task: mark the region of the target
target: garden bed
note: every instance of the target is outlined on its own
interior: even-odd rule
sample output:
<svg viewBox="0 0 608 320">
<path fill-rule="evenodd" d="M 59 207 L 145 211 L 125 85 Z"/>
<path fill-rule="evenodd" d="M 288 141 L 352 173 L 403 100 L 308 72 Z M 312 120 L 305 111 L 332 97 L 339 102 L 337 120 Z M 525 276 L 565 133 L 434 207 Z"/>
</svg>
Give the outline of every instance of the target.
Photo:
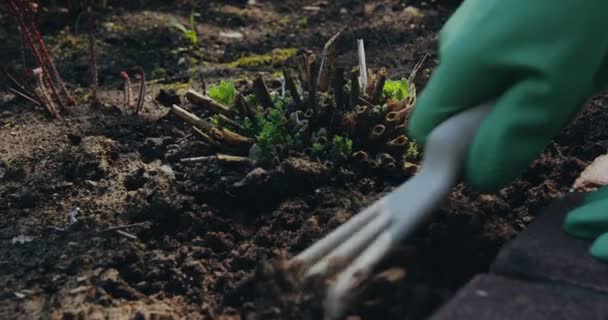
<svg viewBox="0 0 608 320">
<path fill-rule="evenodd" d="M 197 26 L 200 45 L 190 47 L 171 24 L 174 19 L 187 23 L 190 6 L 152 2 L 144 7 L 107 9 L 99 18 L 104 29 L 96 34 L 99 47 L 100 104 L 85 103 L 88 84 L 86 50 L 81 48 L 80 35 L 56 20 L 64 11 L 46 12 L 40 25 L 48 44 L 54 51 L 59 69 L 78 102 L 57 120 L 1 88 L 0 97 L 0 318 L 94 318 L 101 315 L 129 318 L 278 319 L 319 319 L 320 307 L 313 292 L 298 289 L 291 280 L 274 272 L 277 261 L 296 254 L 409 177 L 366 168 L 351 160 L 327 170 L 325 162 L 300 155 L 286 157 L 251 176 L 257 166 L 247 162 L 227 163 L 216 159 L 187 163 L 179 159 L 215 155 L 188 125 L 161 102 L 172 103 L 185 87 L 201 91 L 200 74 L 208 85 L 232 78 L 240 90 L 249 91 L 256 73 L 262 72 L 271 90 L 278 87 L 276 75 L 292 61 L 264 56 L 279 48 L 320 53 L 324 42 L 341 31 L 337 62 L 348 70 L 357 63 L 356 38 L 365 39 L 368 64 L 374 71 L 386 66 L 392 79 L 408 78 L 417 62 L 429 55 L 414 84 L 422 89 L 435 63 L 436 33 L 452 9 L 441 4 L 405 6 L 399 1 L 377 0 L 363 6 L 356 1 L 338 1 L 331 5 L 292 1 L 268 1 L 249 6 L 238 1 L 215 2 L 193 9 L 201 15 Z M 361 292 L 361 300 L 349 313 L 356 319 L 423 319 L 476 273 L 486 271 L 501 245 L 524 228 L 540 208 L 567 192 L 582 169 L 596 157 L 606 152 L 606 96 L 598 96 L 515 182 L 495 194 L 477 194 L 459 184 L 431 220 L 379 267 L 369 286 Z M 139 116 L 123 104 L 119 72 L 140 64 L 150 79 L 143 109 Z M 19 38 L 11 19 L 2 12 L 0 33 L 15 34 L 0 46 L 0 58 L 5 66 L 19 59 Z M 203 112 L 182 97 L 179 104 L 196 115 Z"/>
</svg>

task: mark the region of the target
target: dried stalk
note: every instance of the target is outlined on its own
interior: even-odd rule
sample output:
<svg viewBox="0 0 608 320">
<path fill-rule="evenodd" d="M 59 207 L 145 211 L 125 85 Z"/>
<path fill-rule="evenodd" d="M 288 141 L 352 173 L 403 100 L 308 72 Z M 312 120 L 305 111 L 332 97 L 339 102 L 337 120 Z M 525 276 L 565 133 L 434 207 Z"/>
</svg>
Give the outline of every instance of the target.
<svg viewBox="0 0 608 320">
<path fill-rule="evenodd" d="M 224 164 L 247 165 L 252 164 L 252 160 L 247 157 L 235 156 L 224 154 L 218 154 L 210 156 L 205 156 L 188 158 L 180 159 L 180 162 L 185 163 L 196 163 L 212 161 L 216 161 L 220 162 Z"/>
<path fill-rule="evenodd" d="M 329 91 L 331 83 L 331 77 L 334 71 L 334 67 L 337 55 L 336 45 L 337 41 L 340 35 L 340 31 L 328 40 L 325 45 L 323 50 L 322 57 L 320 65 L 320 69 L 317 80 L 318 88 L 320 92 L 325 92 Z"/>
<path fill-rule="evenodd" d="M 75 105 L 75 100 L 71 96 L 66 88 L 65 84 L 56 68 L 56 67 L 42 39 L 42 37 L 34 21 L 32 19 L 31 24 L 31 28 L 39 45 L 45 59 L 51 70 L 54 77 L 58 83 L 61 89 L 63 94 L 67 100 L 69 105 Z"/>
<path fill-rule="evenodd" d="M 198 106 L 202 107 L 206 109 L 214 114 L 221 114 L 230 117 L 236 116 L 235 115 L 234 111 L 228 107 L 221 104 L 215 101 L 210 97 L 199 93 L 192 89 L 191 89 L 186 93 L 186 97 L 188 101 Z"/>
<path fill-rule="evenodd" d="M 256 96 L 261 105 L 265 108 L 272 108 L 273 105 L 271 96 L 269 91 L 264 81 L 262 74 L 258 73 L 255 76 L 253 83 L 253 88 Z"/>
<path fill-rule="evenodd" d="M 408 83 L 413 83 L 413 82 L 417 76 L 418 71 L 419 71 L 424 64 L 429 55 L 427 52 L 421 59 L 421 60 L 417 62 L 414 66 L 410 75 L 408 78 Z"/>
<path fill-rule="evenodd" d="M 308 74 L 307 70 L 308 66 L 308 59 L 306 54 L 303 54 L 298 57 L 295 60 L 296 65 L 300 82 L 300 85 L 303 91 L 307 91 L 309 87 L 307 87 L 309 82 L 308 78 Z"/>
<path fill-rule="evenodd" d="M 49 68 L 45 62 L 46 61 L 43 57 L 43 55 L 37 47 L 34 42 L 32 35 L 28 29 L 24 19 L 25 12 L 29 12 L 29 10 L 20 5 L 14 0 L 9 0 L 9 8 L 12 14 L 16 17 L 21 29 L 21 31 L 28 43 L 37 62 L 42 71 L 42 75 L 49 85 L 54 96 L 57 100 L 59 104 L 61 109 L 64 109 L 59 95 L 55 86 L 50 77 L 50 72 Z M 45 99 L 50 97 L 47 92 Z M 50 99 L 48 103 L 52 103 Z"/>
<path fill-rule="evenodd" d="M 383 90 L 384 86 L 387 76 L 387 69 L 384 67 L 379 70 L 375 83 L 375 86 L 373 92 L 371 96 L 371 100 L 372 104 L 376 105 L 381 103 L 383 98 Z"/>
<path fill-rule="evenodd" d="M 285 84 L 290 94 L 297 109 L 300 110 L 303 108 L 302 100 L 301 99 L 294 81 L 293 76 L 291 70 L 287 68 L 283 70 L 283 74 L 285 79 Z"/>
</svg>

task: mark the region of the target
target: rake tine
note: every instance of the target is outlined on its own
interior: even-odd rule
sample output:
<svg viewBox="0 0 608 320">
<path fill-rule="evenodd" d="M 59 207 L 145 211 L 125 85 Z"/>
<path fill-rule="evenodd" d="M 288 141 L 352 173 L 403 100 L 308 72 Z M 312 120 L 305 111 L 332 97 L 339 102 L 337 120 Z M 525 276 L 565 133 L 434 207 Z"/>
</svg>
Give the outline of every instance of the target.
<svg viewBox="0 0 608 320">
<path fill-rule="evenodd" d="M 301 266 L 306 268 L 314 264 L 322 258 L 328 253 L 333 250 L 341 243 L 342 243 L 352 236 L 352 234 L 364 227 L 380 212 L 381 203 L 375 203 L 350 219 L 345 223 L 311 246 L 290 260 L 289 264 L 293 266 Z"/>
<path fill-rule="evenodd" d="M 306 275 L 308 277 L 325 274 L 331 269 L 332 265 L 348 263 L 370 244 L 380 233 L 387 228 L 391 219 L 390 212 L 386 210 L 383 200 L 379 204 L 381 205 L 380 212 L 377 216 L 360 229 L 347 240 L 342 243 L 336 248 L 309 269 Z"/>
<path fill-rule="evenodd" d="M 337 276 L 333 285 L 328 290 L 324 303 L 325 319 L 333 319 L 337 318 L 343 314 L 346 308 L 352 301 L 354 294 L 350 294 L 363 281 L 367 279 L 373 268 L 379 262 L 392 250 L 394 240 L 390 232 L 386 231 L 380 234 L 346 269 Z"/>
</svg>

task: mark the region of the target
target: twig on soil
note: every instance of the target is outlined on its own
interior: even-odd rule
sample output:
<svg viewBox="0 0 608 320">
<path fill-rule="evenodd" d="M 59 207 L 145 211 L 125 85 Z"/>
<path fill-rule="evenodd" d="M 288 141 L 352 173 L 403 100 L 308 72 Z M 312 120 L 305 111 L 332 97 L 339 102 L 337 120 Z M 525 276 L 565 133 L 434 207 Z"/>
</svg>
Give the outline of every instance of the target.
<svg viewBox="0 0 608 320">
<path fill-rule="evenodd" d="M 219 154 L 209 156 L 205 156 L 179 159 L 181 163 L 197 163 L 211 161 L 216 161 L 227 164 L 243 164 L 248 165 L 252 164 L 251 159 L 247 157 L 235 156 L 223 154 Z"/>
<path fill-rule="evenodd" d="M 141 222 L 139 223 L 135 223 L 131 224 L 121 225 L 110 227 L 99 231 L 96 233 L 104 233 L 106 232 L 119 230 L 133 228 L 146 228 L 150 226 L 152 224 L 149 222 Z"/>
<path fill-rule="evenodd" d="M 120 235 L 133 240 L 137 240 L 138 239 L 137 236 L 134 235 L 130 233 L 126 232 L 122 230 L 115 230 L 116 233 Z"/>
<path fill-rule="evenodd" d="M 218 128 L 209 122 L 200 118 L 193 114 L 176 105 L 173 105 L 172 110 L 177 117 L 199 129 L 210 132 L 209 140 L 218 142 L 221 146 L 233 147 L 242 151 L 246 150 L 255 142 L 254 139 L 247 137 L 241 135 L 224 128 Z M 206 135 L 202 130 L 201 132 L 206 136 Z"/>
</svg>

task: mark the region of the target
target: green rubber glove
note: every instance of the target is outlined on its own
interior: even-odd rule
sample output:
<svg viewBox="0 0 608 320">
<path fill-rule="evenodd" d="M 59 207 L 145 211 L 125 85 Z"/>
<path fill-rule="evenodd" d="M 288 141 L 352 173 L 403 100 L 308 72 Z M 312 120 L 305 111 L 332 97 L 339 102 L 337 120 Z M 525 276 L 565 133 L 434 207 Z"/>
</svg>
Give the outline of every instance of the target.
<svg viewBox="0 0 608 320">
<path fill-rule="evenodd" d="M 585 239 L 594 240 L 590 248 L 590 254 L 599 259 L 608 262 L 608 187 L 604 187 L 586 196 L 584 205 L 570 212 L 565 220 L 564 227 L 567 232 L 574 236 Z"/>
<path fill-rule="evenodd" d="M 608 0 L 566 1 L 544 0 L 465 0 L 440 33 L 439 64 L 418 101 L 409 122 L 410 135 L 420 143 L 424 144 L 426 137 L 435 126 L 453 114 L 489 100 L 497 99 L 494 108 L 483 122 L 473 143 L 465 166 L 467 182 L 476 190 L 491 191 L 505 185 L 521 174 L 549 143 L 551 138 L 563 128 L 583 106 L 586 99 L 605 86 L 608 75 L 607 61 L 608 45 Z"/>
</svg>

